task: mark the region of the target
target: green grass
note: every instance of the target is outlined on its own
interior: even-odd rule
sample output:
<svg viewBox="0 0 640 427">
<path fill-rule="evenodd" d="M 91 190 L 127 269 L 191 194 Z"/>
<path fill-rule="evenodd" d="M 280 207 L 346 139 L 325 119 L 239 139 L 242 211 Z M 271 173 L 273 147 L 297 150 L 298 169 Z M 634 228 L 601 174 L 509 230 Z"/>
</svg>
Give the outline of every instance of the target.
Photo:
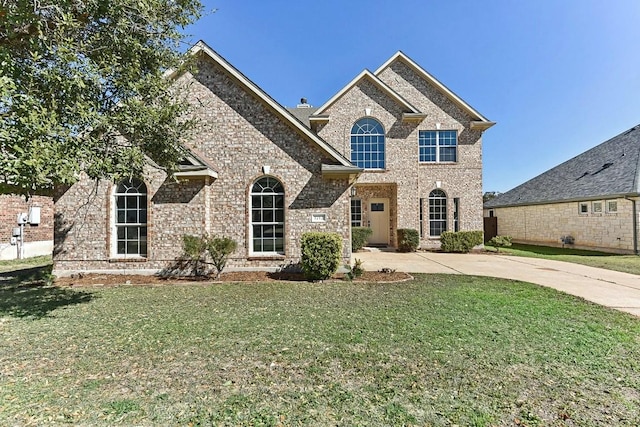
<svg viewBox="0 0 640 427">
<path fill-rule="evenodd" d="M 640 275 L 640 257 L 636 255 L 620 255 L 602 252 L 565 248 L 550 247 L 518 244 L 514 243 L 511 247 L 505 248 L 500 248 L 500 252 L 505 254 L 519 256 L 541 258 L 560 261 L 571 262 L 596 267 Z M 495 248 L 487 245 L 487 250 L 495 250 Z"/>
<path fill-rule="evenodd" d="M 39 256 L 18 260 L 0 260 L 0 273 L 9 271 L 13 271 L 21 269 L 25 269 L 50 265 L 52 262 L 51 256 Z"/>
<path fill-rule="evenodd" d="M 127 286 L 112 288 L 59 289 L 3 274 L 0 281 L 0 425 L 342 425 L 525 426 L 635 426 L 640 424 L 640 321 L 632 316 L 590 304 L 553 290 L 519 282 L 466 276 L 422 275 L 411 281 L 397 284 L 311 283 L 209 284 L 155 287 Z"/>
</svg>

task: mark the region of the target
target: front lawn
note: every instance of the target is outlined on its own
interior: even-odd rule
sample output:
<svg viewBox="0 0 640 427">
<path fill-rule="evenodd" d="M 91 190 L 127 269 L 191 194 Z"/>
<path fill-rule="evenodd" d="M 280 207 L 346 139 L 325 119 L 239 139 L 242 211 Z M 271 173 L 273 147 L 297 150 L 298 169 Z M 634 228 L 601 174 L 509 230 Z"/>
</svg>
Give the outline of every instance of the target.
<svg viewBox="0 0 640 427">
<path fill-rule="evenodd" d="M 36 275 L 20 281 L 6 274 L 0 276 L 0 425 L 370 425 L 499 426 L 640 425 L 640 321 L 632 316 L 590 304 L 547 288 L 511 281 L 467 276 L 423 275 L 410 282 L 383 284 L 280 282 L 252 284 L 212 284 L 161 286 L 129 286 L 75 289 L 39 286 Z"/>
<path fill-rule="evenodd" d="M 596 267 L 640 275 L 640 256 L 634 255 L 620 255 L 602 252 L 575 249 L 518 244 L 514 244 L 510 247 L 504 248 L 500 248 L 500 253 L 517 256 L 541 258 L 560 261 L 571 262 Z M 494 250 L 497 248 L 487 245 L 487 250 Z"/>
</svg>

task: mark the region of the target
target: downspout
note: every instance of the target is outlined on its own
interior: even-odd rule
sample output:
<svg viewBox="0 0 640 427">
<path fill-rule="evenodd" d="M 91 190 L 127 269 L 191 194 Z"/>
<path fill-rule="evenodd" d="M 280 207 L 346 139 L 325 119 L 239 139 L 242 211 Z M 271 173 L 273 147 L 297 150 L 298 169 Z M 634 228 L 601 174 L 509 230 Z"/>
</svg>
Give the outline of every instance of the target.
<svg viewBox="0 0 640 427">
<path fill-rule="evenodd" d="M 638 256 L 638 238 L 637 233 L 638 235 L 637 220 L 637 204 L 635 199 L 632 199 L 633 221 L 633 240 L 634 254 Z"/>
<path fill-rule="evenodd" d="M 638 255 L 638 223 L 637 216 L 638 216 L 636 199 L 625 196 L 625 199 L 632 202 L 632 218 L 633 234 L 632 232 L 633 238 L 633 250 L 635 255 Z"/>
</svg>

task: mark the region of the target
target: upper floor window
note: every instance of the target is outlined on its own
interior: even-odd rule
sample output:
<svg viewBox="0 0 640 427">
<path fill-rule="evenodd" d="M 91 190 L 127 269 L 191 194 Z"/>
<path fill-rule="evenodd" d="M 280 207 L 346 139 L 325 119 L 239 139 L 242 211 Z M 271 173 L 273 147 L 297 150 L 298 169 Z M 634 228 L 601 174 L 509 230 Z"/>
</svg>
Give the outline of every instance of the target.
<svg viewBox="0 0 640 427">
<path fill-rule="evenodd" d="M 251 252 L 261 254 L 284 254 L 284 188 L 280 181 L 272 177 L 266 176 L 259 179 L 252 185 L 250 198 L 251 220 Z"/>
<path fill-rule="evenodd" d="M 457 162 L 457 131 L 453 130 L 443 130 L 441 131 L 419 131 L 419 162 Z"/>
<path fill-rule="evenodd" d="M 116 188 L 114 196 L 115 198 L 115 212 L 114 231 L 115 255 L 120 256 L 134 256 L 145 257 L 147 254 L 147 188 L 143 181 L 136 178 L 121 181 Z"/>
<path fill-rule="evenodd" d="M 351 162 L 359 167 L 367 169 L 385 169 L 385 136 L 383 127 L 379 122 L 372 118 L 362 118 L 355 123 L 351 131 Z"/>
</svg>

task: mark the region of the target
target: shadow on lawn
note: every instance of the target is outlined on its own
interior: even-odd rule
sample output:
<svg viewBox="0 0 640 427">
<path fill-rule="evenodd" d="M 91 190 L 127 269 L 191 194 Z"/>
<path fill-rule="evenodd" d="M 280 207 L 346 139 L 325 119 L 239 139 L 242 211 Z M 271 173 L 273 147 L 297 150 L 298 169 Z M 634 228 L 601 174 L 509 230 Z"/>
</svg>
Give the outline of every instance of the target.
<svg viewBox="0 0 640 427">
<path fill-rule="evenodd" d="M 72 305 L 90 302 L 95 297 L 90 293 L 57 287 L 51 285 L 52 278 L 51 273 L 52 265 L 23 269 L 0 273 L 0 316 L 7 315 L 22 318 L 30 318 L 39 319 L 47 316 L 53 311 L 59 308 Z"/>
</svg>

